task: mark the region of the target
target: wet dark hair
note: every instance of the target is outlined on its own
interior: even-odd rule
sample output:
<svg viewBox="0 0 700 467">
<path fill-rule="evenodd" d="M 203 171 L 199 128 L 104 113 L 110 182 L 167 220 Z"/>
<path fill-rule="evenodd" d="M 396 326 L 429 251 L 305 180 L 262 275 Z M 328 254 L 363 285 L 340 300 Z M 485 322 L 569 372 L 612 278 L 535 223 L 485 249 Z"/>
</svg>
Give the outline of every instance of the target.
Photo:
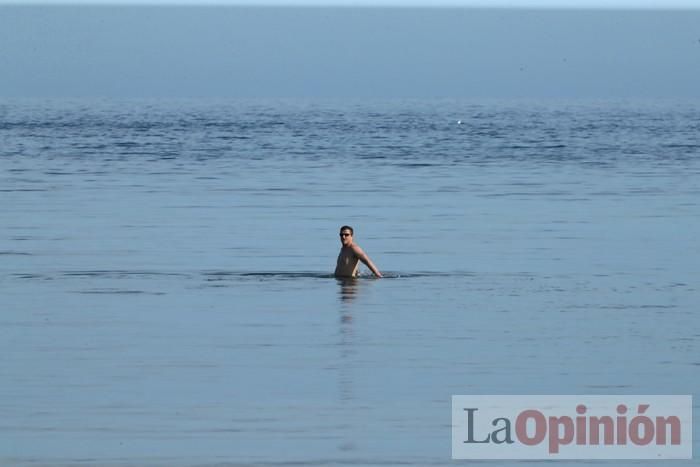
<svg viewBox="0 0 700 467">
<path fill-rule="evenodd" d="M 340 232 L 342 232 L 344 230 L 349 230 L 351 233 L 351 235 L 354 235 L 354 231 L 353 228 L 347 225 L 345 225 L 340 228 Z"/>
</svg>

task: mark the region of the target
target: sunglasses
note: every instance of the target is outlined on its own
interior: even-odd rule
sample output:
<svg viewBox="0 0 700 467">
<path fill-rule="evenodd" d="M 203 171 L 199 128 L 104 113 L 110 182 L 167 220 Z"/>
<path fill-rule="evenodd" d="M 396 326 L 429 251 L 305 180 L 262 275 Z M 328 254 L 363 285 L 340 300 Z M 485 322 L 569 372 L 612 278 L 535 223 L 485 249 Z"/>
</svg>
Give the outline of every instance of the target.
<svg viewBox="0 0 700 467">
<path fill-rule="evenodd" d="M 352 236 L 352 234 L 348 233 L 340 233 L 340 235 L 339 233 L 340 237 Z"/>
</svg>

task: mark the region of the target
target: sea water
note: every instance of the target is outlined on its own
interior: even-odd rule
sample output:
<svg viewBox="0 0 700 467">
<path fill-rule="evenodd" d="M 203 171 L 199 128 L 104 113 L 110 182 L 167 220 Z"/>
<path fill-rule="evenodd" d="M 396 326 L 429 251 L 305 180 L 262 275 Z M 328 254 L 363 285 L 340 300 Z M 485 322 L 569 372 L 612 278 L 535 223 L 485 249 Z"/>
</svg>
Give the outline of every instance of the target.
<svg viewBox="0 0 700 467">
<path fill-rule="evenodd" d="M 700 103 L 660 101 L 260 100 L 3 100 L 0 109 L 0 465 L 451 465 L 450 404 L 452 394 L 687 394 L 700 395 Z M 331 276 L 340 244 L 337 231 L 343 223 L 355 227 L 355 239 L 388 277 L 338 281 Z M 614 465 L 643 465 L 634 461 L 614 461 Z"/>
</svg>

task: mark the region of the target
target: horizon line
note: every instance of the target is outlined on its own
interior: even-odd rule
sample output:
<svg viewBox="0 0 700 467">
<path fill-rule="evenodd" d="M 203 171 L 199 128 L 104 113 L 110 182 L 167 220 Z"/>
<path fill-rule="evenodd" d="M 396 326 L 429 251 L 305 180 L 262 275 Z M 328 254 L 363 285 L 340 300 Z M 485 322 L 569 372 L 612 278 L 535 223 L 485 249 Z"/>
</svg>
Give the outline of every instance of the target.
<svg viewBox="0 0 700 467">
<path fill-rule="evenodd" d="M 417 9 L 482 9 L 501 10 L 505 9 L 520 10 L 543 10 L 566 11 L 588 10 L 599 11 L 693 11 L 700 10 L 700 2 L 676 1 L 665 2 L 632 0 L 618 1 L 592 0 L 563 3 L 550 0 L 519 1 L 507 0 L 439 0 L 432 2 L 427 1 L 383 0 L 238 0 L 105 0 L 0 0 L 0 6 L 138 6 L 159 7 L 178 6 L 205 7 L 266 7 L 309 8 L 372 8 Z"/>
</svg>

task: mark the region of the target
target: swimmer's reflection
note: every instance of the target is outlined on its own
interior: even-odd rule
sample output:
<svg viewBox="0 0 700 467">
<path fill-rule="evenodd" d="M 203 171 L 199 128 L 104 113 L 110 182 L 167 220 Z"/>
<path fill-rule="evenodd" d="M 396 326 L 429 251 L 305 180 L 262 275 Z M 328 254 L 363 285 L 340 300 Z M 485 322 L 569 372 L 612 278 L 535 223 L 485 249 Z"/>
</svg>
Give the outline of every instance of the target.
<svg viewBox="0 0 700 467">
<path fill-rule="evenodd" d="M 340 306 L 338 307 L 340 312 L 339 337 L 338 345 L 339 351 L 338 370 L 339 410 L 344 413 L 342 418 L 346 421 L 340 429 L 340 439 L 336 449 L 345 452 L 356 451 L 358 447 L 355 440 L 357 427 L 352 416 L 355 407 L 353 386 L 354 380 L 355 356 L 356 352 L 355 345 L 355 323 L 353 323 L 353 312 L 354 306 L 353 302 L 357 297 L 361 281 L 357 278 L 337 278 L 339 289 Z"/>
<path fill-rule="evenodd" d="M 357 297 L 360 284 L 359 278 L 354 277 L 350 277 L 346 278 L 336 278 L 337 281 L 340 287 L 339 293 L 341 302 L 350 302 L 354 301 Z"/>
</svg>

